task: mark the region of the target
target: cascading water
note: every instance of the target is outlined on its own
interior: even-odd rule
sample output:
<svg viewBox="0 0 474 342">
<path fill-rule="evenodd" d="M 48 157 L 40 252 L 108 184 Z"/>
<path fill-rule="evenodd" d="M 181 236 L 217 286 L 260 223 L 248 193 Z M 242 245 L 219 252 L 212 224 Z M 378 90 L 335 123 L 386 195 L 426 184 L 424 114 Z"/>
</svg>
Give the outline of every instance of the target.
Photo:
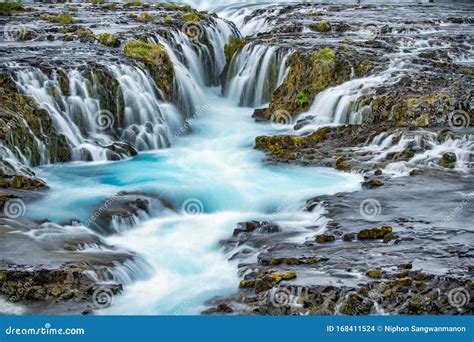
<svg viewBox="0 0 474 342">
<path fill-rule="evenodd" d="M 270 46 L 247 44 L 232 60 L 229 66 L 223 88 L 223 94 L 230 98 L 237 99 L 239 105 L 253 107 L 260 106 L 270 101 L 274 91 L 284 80 L 287 71 L 286 62 L 292 51 L 285 49 L 280 49 L 275 46 Z"/>
<path fill-rule="evenodd" d="M 111 159 L 113 154 L 120 153 L 120 158 L 127 155 L 116 148 L 110 149 L 115 141 L 119 140 L 128 142 L 139 150 L 146 150 L 157 149 L 169 146 L 173 131 L 182 124 L 183 120 L 174 106 L 163 101 L 159 90 L 147 72 L 138 67 L 127 65 L 110 65 L 109 69 L 113 79 L 117 81 L 119 85 L 117 94 L 113 94 L 111 110 L 103 108 L 100 104 L 107 101 L 108 94 L 97 90 L 103 87 L 92 72 L 91 80 L 78 70 L 63 71 L 68 82 L 67 88 L 61 87 L 56 71 L 50 78 L 39 69 L 24 71 L 19 71 L 17 84 L 20 91 L 34 98 L 40 107 L 46 109 L 51 117 L 58 133 L 63 134 L 72 150 L 71 157 L 72 161 L 85 160 L 99 161 Z M 49 157 L 45 156 L 42 161 L 49 162 Z M 119 107 L 123 100 L 124 108 Z"/>
</svg>

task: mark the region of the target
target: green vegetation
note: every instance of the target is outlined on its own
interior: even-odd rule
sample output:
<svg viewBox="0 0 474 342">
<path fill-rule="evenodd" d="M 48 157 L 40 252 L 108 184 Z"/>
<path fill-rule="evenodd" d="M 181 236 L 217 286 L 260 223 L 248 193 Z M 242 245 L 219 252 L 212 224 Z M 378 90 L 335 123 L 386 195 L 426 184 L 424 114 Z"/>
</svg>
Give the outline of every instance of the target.
<svg viewBox="0 0 474 342">
<path fill-rule="evenodd" d="M 74 24 L 74 18 L 72 15 L 68 14 L 61 14 L 56 16 L 52 15 L 49 15 L 41 18 L 43 19 L 51 22 L 60 24 L 65 25 L 70 24 Z"/>
<path fill-rule="evenodd" d="M 138 21 L 143 22 L 148 22 L 153 21 L 154 17 L 155 16 L 153 16 L 147 12 L 143 12 L 139 14 L 138 14 L 136 18 Z"/>
<path fill-rule="evenodd" d="M 161 45 L 155 44 L 151 44 L 141 41 L 126 41 L 124 48 L 124 54 L 129 58 L 138 60 L 144 63 L 150 71 L 161 90 L 170 98 L 173 89 L 174 71 L 173 65 L 169 56 L 165 48 Z"/>
<path fill-rule="evenodd" d="M 236 52 L 246 43 L 244 39 L 240 39 L 232 36 L 229 39 L 228 43 L 224 46 L 224 50 L 225 56 L 227 61 L 230 61 Z"/>
<path fill-rule="evenodd" d="M 173 18 L 169 15 L 167 15 L 164 19 L 165 22 L 170 22 L 172 19 Z"/>
<path fill-rule="evenodd" d="M 124 7 L 138 7 L 143 5 L 144 4 L 140 1 L 130 1 L 132 2 L 128 2 L 124 4 Z"/>
<path fill-rule="evenodd" d="M 309 103 L 309 99 L 304 92 L 301 92 L 297 94 L 297 99 L 301 106 L 303 106 Z"/>
<path fill-rule="evenodd" d="M 199 14 L 199 13 L 195 11 L 192 11 L 181 15 L 181 19 L 189 23 L 198 23 L 202 18 Z"/>
<path fill-rule="evenodd" d="M 14 12 L 23 11 L 24 9 L 23 5 L 21 3 L 17 2 L 10 2 L 6 3 L 0 3 L 0 15 L 10 15 Z"/>
<path fill-rule="evenodd" d="M 330 31 L 331 27 L 330 23 L 328 21 L 324 20 L 323 20 L 319 22 L 315 25 L 312 25 L 312 28 L 317 31 L 320 32 L 325 32 Z"/>
<path fill-rule="evenodd" d="M 107 33 L 103 33 L 98 36 L 98 38 L 100 43 L 105 46 L 112 47 L 117 47 L 119 44 L 119 42 L 116 36 L 112 34 Z"/>
<path fill-rule="evenodd" d="M 104 2 L 104 0 L 89 0 L 86 2 L 93 4 L 103 4 Z"/>
</svg>

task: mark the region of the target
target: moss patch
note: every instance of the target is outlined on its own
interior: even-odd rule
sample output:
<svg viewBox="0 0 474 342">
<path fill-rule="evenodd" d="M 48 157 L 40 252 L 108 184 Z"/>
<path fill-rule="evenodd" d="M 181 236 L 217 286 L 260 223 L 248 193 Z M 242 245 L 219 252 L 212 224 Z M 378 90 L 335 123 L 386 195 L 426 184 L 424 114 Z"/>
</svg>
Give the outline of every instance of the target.
<svg viewBox="0 0 474 342">
<path fill-rule="evenodd" d="M 22 4 L 18 2 L 9 2 L 5 3 L 0 3 L 0 15 L 10 15 L 15 12 L 19 12 L 24 10 L 24 8 Z"/>
<path fill-rule="evenodd" d="M 174 69 L 170 58 L 166 50 L 162 45 L 154 44 L 149 44 L 142 41 L 126 41 L 124 48 L 124 54 L 129 58 L 141 61 L 147 66 L 161 90 L 164 91 L 167 96 L 170 97 L 172 92 L 174 76 Z"/>
<path fill-rule="evenodd" d="M 61 14 L 59 15 L 48 15 L 41 18 L 44 19 L 44 20 L 64 25 L 73 24 L 75 23 L 74 17 L 72 15 L 68 14 Z"/>
<path fill-rule="evenodd" d="M 227 61 L 230 61 L 237 51 L 241 49 L 245 44 L 246 43 L 244 39 L 240 39 L 232 36 L 229 39 L 228 43 L 224 46 L 224 51 L 226 58 Z"/>
<path fill-rule="evenodd" d="M 105 46 L 111 47 L 115 47 L 119 46 L 119 42 L 116 36 L 108 33 L 103 33 L 98 36 L 98 38 L 100 43 Z"/>
</svg>

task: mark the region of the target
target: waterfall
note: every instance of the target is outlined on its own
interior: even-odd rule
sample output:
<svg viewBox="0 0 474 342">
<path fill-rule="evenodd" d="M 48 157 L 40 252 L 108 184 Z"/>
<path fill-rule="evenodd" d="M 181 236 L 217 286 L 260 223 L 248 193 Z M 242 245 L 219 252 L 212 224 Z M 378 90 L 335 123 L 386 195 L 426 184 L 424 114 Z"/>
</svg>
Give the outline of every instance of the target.
<svg viewBox="0 0 474 342">
<path fill-rule="evenodd" d="M 367 94 L 373 89 L 379 86 L 389 79 L 389 73 L 386 72 L 381 74 L 358 79 L 354 79 L 337 86 L 326 89 L 317 95 L 308 112 L 300 114 L 297 118 L 298 126 L 298 134 L 305 134 L 313 131 L 322 126 L 329 125 L 354 124 L 361 124 L 363 120 L 364 107 L 354 111 L 354 105 L 361 96 Z"/>
<path fill-rule="evenodd" d="M 253 107 L 260 106 L 270 101 L 274 91 L 285 79 L 287 72 L 286 62 L 291 53 L 291 50 L 283 49 L 273 46 L 247 44 L 232 60 L 225 76 L 226 80 L 223 87 L 223 94 L 227 97 L 235 99 L 240 106 L 244 106 Z"/>
<path fill-rule="evenodd" d="M 40 108 L 46 109 L 51 117 L 57 132 L 65 136 L 72 151 L 70 159 L 74 161 L 85 160 L 97 161 L 121 158 L 128 156 L 126 147 L 116 141 L 126 141 L 139 150 L 150 150 L 169 146 L 173 128 L 177 129 L 182 122 L 175 107 L 161 100 L 161 93 L 148 73 L 137 66 L 123 65 L 114 65 L 107 67 L 110 80 L 101 81 L 94 71 L 61 70 L 63 79 L 67 79 L 67 86 L 61 85 L 57 69 L 49 76 L 39 69 L 34 69 L 18 72 L 17 86 L 21 92 L 34 98 Z M 114 93 L 105 82 L 117 81 L 119 85 Z M 44 158 L 44 163 L 48 162 L 48 158 Z"/>
</svg>

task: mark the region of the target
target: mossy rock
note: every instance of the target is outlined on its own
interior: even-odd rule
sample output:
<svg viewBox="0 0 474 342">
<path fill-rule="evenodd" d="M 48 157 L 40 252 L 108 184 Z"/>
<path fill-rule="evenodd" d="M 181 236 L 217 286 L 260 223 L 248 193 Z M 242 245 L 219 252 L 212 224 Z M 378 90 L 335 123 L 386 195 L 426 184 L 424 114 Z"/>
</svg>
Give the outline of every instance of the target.
<svg viewBox="0 0 474 342">
<path fill-rule="evenodd" d="M 108 47 L 118 47 L 120 44 L 118 39 L 115 35 L 107 33 L 103 33 L 98 36 L 98 39 L 100 43 L 101 44 Z"/>
<path fill-rule="evenodd" d="M 287 271 L 289 272 L 274 272 L 267 274 L 266 274 L 261 277 L 263 281 L 268 282 L 275 285 L 280 283 L 281 281 L 294 279 L 297 277 L 297 273 L 292 271 Z"/>
<path fill-rule="evenodd" d="M 320 234 L 322 235 L 317 235 L 315 240 L 317 241 L 315 242 L 322 244 L 324 243 L 335 242 L 336 240 L 335 236 L 326 234 Z"/>
<path fill-rule="evenodd" d="M 72 15 L 62 13 L 64 14 L 54 15 L 50 15 L 44 16 L 41 18 L 47 21 L 64 25 L 68 25 L 76 23 L 75 22 L 74 18 Z"/>
<path fill-rule="evenodd" d="M 227 61 L 229 62 L 238 50 L 239 51 L 246 43 L 245 39 L 240 39 L 230 35 L 228 43 L 224 46 L 224 51 L 226 58 Z"/>
<path fill-rule="evenodd" d="M 0 142 L 11 151 L 20 159 L 19 150 L 25 158 L 27 158 L 32 166 L 36 166 L 40 164 L 41 160 L 41 152 L 38 144 L 38 140 L 44 143 L 49 149 L 49 155 L 51 162 L 64 162 L 70 160 L 70 148 L 65 140 L 61 140 L 59 145 L 55 144 L 56 150 L 52 152 L 50 142 L 59 138 L 51 118 L 46 110 L 40 109 L 32 98 L 19 93 L 15 83 L 11 76 L 7 74 L 0 74 L 0 126 L 7 128 L 0 130 Z"/>
<path fill-rule="evenodd" d="M 289 70 L 288 75 L 285 80 L 276 90 L 273 95 L 268 108 L 255 113 L 254 115 L 265 120 L 270 120 L 273 114 L 279 111 L 283 110 L 294 116 L 302 112 L 307 111 L 317 94 L 331 86 L 340 84 L 350 79 L 351 75 L 351 65 L 349 61 L 336 55 L 330 47 L 313 52 L 307 53 L 297 52 L 292 55 L 287 63 Z"/>
<path fill-rule="evenodd" d="M 143 62 L 150 71 L 160 89 L 167 95 L 168 99 L 171 99 L 172 95 L 174 75 L 174 71 L 173 64 L 166 50 L 162 45 L 156 44 L 149 44 L 142 41 L 126 41 L 124 48 L 124 54 L 129 58 Z"/>
<path fill-rule="evenodd" d="M 20 2 L 3 2 L 1 3 L 0 4 L 0 15 L 3 15 L 8 16 L 6 15 L 11 15 L 15 12 L 20 12 L 26 10 Z"/>
<path fill-rule="evenodd" d="M 327 138 L 327 134 L 330 132 L 330 128 L 324 127 L 319 129 L 315 132 L 305 137 L 295 136 L 260 136 L 256 137 L 255 144 L 256 149 L 264 150 L 276 156 L 286 159 L 290 159 L 292 152 L 302 148 L 305 148 L 316 145 L 322 142 Z"/>
<path fill-rule="evenodd" d="M 327 32 L 331 30 L 331 25 L 327 20 L 323 20 L 314 25 L 311 25 L 310 28 L 318 32 Z"/>
<path fill-rule="evenodd" d="M 254 288 L 255 286 L 255 280 L 241 280 L 239 286 L 241 288 Z"/>
<path fill-rule="evenodd" d="M 365 274 L 369 277 L 375 279 L 380 279 L 382 276 L 382 271 L 379 269 L 373 269 L 375 270 L 370 270 Z"/>
<path fill-rule="evenodd" d="M 144 5 L 143 2 L 139 1 L 129 1 L 131 2 L 127 2 L 122 6 L 127 7 L 140 7 Z"/>
<path fill-rule="evenodd" d="M 144 23 L 150 22 L 154 20 L 154 16 L 147 12 L 142 12 L 137 15 L 136 19 L 141 22 Z"/>
<path fill-rule="evenodd" d="M 195 24 L 200 22 L 203 18 L 203 17 L 201 14 L 194 10 L 190 11 L 190 12 L 182 14 L 180 17 L 182 20 L 188 23 L 193 23 Z"/>
<path fill-rule="evenodd" d="M 379 228 L 373 228 L 361 230 L 358 234 L 358 239 L 361 240 L 373 240 L 382 239 L 388 234 L 392 233 L 392 227 L 386 226 Z"/>
</svg>

